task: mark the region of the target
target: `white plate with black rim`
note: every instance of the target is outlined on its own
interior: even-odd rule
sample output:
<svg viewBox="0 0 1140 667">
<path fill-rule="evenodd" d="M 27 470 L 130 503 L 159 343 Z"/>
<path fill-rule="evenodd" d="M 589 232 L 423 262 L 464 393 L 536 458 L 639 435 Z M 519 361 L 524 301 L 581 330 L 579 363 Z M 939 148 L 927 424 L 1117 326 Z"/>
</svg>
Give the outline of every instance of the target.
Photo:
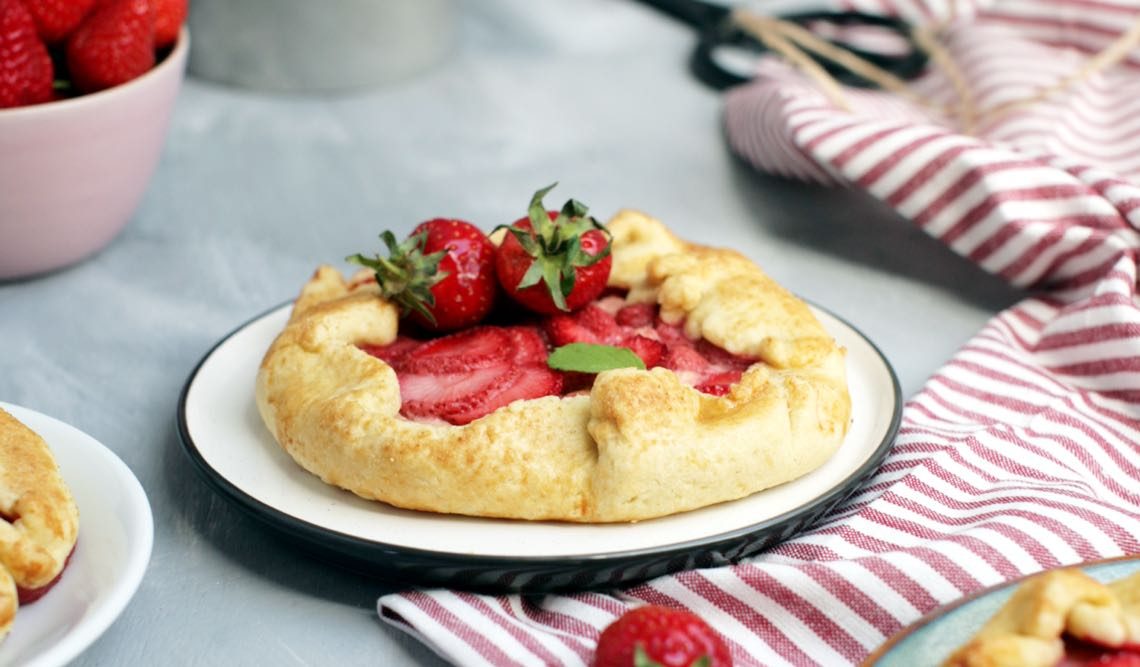
<svg viewBox="0 0 1140 667">
<path fill-rule="evenodd" d="M 104 633 L 119 616 L 137 590 L 147 568 L 153 544 L 153 518 L 145 492 L 131 471 L 113 452 L 87 434 L 63 422 L 27 408 L 0 402 L 0 406 L 42 437 L 50 447 L 81 514 L 79 538 L 71 558 L 58 582 L 40 599 L 19 609 L 8 637 L 0 643 L 0 666 L 45 667 L 68 664 Z"/>
<path fill-rule="evenodd" d="M 262 356 L 286 324 L 291 303 L 262 314 L 223 338 L 205 355 L 184 386 L 178 409 L 179 433 L 186 452 L 211 485 L 253 515 L 294 538 L 301 545 L 344 566 L 407 583 L 450 586 L 474 590 L 535 592 L 625 585 L 681 569 L 721 565 L 737 560 L 797 533 L 854 491 L 877 467 L 890 448 L 899 424 L 902 403 L 898 381 L 888 361 L 866 337 L 842 320 L 816 307 L 815 314 L 846 351 L 853 418 L 846 439 L 836 454 L 821 467 L 803 477 L 742 499 L 646 522 L 595 525 L 486 519 L 404 510 L 361 498 L 326 484 L 300 467 L 279 447 L 261 421 L 254 400 L 255 378 Z"/>
</svg>

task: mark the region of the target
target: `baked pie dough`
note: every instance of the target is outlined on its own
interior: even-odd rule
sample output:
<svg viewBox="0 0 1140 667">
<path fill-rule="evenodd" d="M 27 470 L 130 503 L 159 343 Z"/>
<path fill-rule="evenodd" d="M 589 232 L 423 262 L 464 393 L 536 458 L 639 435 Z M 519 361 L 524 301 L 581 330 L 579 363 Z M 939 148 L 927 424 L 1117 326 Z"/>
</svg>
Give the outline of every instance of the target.
<svg viewBox="0 0 1140 667">
<path fill-rule="evenodd" d="M 703 395 L 666 368 L 609 370 L 599 373 L 588 393 L 519 400 L 463 426 L 417 422 L 400 416 L 401 398 L 395 370 L 357 345 L 386 345 L 396 339 L 398 308 L 379 297 L 373 280 L 345 278 L 332 267 L 320 267 L 297 298 L 288 324 L 263 357 L 256 383 L 256 401 L 264 422 L 277 441 L 300 465 L 330 484 L 401 508 L 487 517 L 582 522 L 621 522 L 654 518 L 743 497 L 801 476 L 823 464 L 842 443 L 850 417 L 844 350 L 829 336 L 804 302 L 791 295 L 740 253 L 683 242 L 658 221 L 638 212 L 622 211 L 610 223 L 613 263 L 608 286 L 626 293 L 627 302 L 659 304 L 659 317 L 670 323 L 682 322 L 689 338 L 702 338 L 732 353 L 757 359 L 726 396 Z"/>
<path fill-rule="evenodd" d="M 1033 576 L 1020 585 L 1009 600 L 968 643 L 961 647 L 944 663 L 944 667 L 1053 667 L 1066 658 L 1066 637 L 1083 643 L 1081 651 L 1087 653 L 1092 646 L 1104 650 L 1140 650 L 1140 572 L 1105 585 L 1077 569 L 1060 569 Z M 1072 664 L 1087 664 L 1081 661 Z"/>
<path fill-rule="evenodd" d="M 33 593 L 52 584 L 62 571 L 75 545 L 78 533 L 78 510 L 48 446 L 41 437 L 4 410 L 0 408 L 0 640 L 9 632 L 18 607 L 20 591 Z"/>
</svg>

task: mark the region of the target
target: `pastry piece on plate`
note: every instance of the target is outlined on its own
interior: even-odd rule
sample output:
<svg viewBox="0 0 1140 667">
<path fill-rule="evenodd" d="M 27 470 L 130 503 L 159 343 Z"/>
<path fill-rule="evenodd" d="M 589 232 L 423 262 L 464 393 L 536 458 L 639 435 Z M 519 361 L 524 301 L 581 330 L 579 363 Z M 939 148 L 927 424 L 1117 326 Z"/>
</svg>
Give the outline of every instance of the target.
<svg viewBox="0 0 1140 667">
<path fill-rule="evenodd" d="M 851 418 L 844 352 L 805 305 L 740 253 L 683 241 L 653 217 L 625 210 L 604 226 L 613 260 L 601 295 L 572 312 L 528 313 L 504 297 L 489 318 L 477 326 L 424 340 L 401 319 L 401 310 L 367 273 L 346 277 L 327 265 L 318 269 L 296 300 L 288 323 L 262 358 L 255 395 L 262 419 L 276 440 L 300 465 L 330 484 L 401 508 L 488 517 L 579 522 L 621 522 L 648 519 L 738 499 L 804 475 L 822 465 L 840 446 Z M 641 359 L 635 366 L 575 373 L 553 363 L 550 350 L 578 342 L 591 349 L 624 347 Z"/>
<path fill-rule="evenodd" d="M 1032 576 L 1019 585 L 1009 600 L 970 640 L 947 659 L 945 667 L 1044 667 L 1090 665 L 1140 665 L 1140 572 L 1105 585 L 1077 569 L 1059 569 Z"/>
<path fill-rule="evenodd" d="M 76 543 L 79 521 L 78 510 L 47 444 L 41 437 L 4 410 L 0 408 L 0 638 L 6 634 L 19 604 L 31 603 L 47 592 L 60 576 Z"/>
<path fill-rule="evenodd" d="M 7 570 L 0 566 L 0 642 L 6 637 L 9 632 L 18 608 L 18 595 L 14 580 Z"/>
</svg>

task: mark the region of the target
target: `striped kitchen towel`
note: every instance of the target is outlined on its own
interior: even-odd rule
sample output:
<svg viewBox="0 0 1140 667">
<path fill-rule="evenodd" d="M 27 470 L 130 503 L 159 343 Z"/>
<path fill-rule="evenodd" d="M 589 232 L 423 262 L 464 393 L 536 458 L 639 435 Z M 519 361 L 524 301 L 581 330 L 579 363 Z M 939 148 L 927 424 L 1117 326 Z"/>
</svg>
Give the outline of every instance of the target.
<svg viewBox="0 0 1140 667">
<path fill-rule="evenodd" d="M 844 89 L 838 101 L 811 78 L 776 60 L 765 61 L 757 79 L 727 93 L 725 114 L 729 143 L 738 154 L 765 172 L 866 190 L 966 257 L 1034 295 L 994 318 L 908 401 L 894 449 L 866 485 L 809 530 L 739 565 L 678 573 L 617 592 L 537 596 L 488 596 L 442 590 L 415 590 L 379 599 L 380 616 L 417 637 L 459 665 L 588 665 L 599 630 L 631 605 L 646 602 L 691 608 L 727 637 L 737 665 L 840 665 L 857 663 L 895 632 L 938 606 L 981 588 L 1054 566 L 1140 552 L 1140 309 L 1136 295 L 1140 223 L 1140 51 L 1130 47 L 1140 29 L 1140 0 L 856 0 L 845 8 L 902 14 L 913 21 L 941 25 L 939 64 L 910 85 L 909 93 Z"/>
</svg>

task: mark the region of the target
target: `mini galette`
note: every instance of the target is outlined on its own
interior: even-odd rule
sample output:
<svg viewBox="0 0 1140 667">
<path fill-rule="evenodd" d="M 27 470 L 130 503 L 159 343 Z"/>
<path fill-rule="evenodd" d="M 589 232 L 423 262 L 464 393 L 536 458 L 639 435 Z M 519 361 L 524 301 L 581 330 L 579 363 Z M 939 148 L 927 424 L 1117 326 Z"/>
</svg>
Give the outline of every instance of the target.
<svg viewBox="0 0 1140 667">
<path fill-rule="evenodd" d="M 743 497 L 799 477 L 821 466 L 840 446 L 851 418 L 844 352 L 802 301 L 790 294 L 740 253 L 681 241 L 656 219 L 625 210 L 604 226 L 612 243 L 612 264 L 603 295 L 572 313 L 526 316 L 501 307 L 485 323 L 425 341 L 405 334 L 397 306 L 381 296 L 375 280 L 365 273 L 347 278 L 331 267 L 320 267 L 298 296 L 288 323 L 264 356 L 256 382 L 256 400 L 264 422 L 277 441 L 300 465 L 330 484 L 401 508 L 485 517 L 582 522 L 625 522 L 659 517 Z M 565 372 L 547 363 L 551 348 L 574 342 L 594 343 L 633 350 L 646 368 L 617 368 L 594 373 Z"/>
<path fill-rule="evenodd" d="M 44 595 L 59 578 L 75 545 L 78 533 L 78 510 L 48 446 L 41 437 L 4 410 L 0 408 L 0 640 L 7 635 L 19 605 L 29 603 Z"/>
<path fill-rule="evenodd" d="M 974 636 L 944 663 L 945 667 L 1075 667 L 1087 665 L 1106 667 L 1140 667 L 1140 573 L 1104 584 L 1077 569 L 1059 569 L 1032 576 L 1019 585 L 1009 600 Z"/>
</svg>

